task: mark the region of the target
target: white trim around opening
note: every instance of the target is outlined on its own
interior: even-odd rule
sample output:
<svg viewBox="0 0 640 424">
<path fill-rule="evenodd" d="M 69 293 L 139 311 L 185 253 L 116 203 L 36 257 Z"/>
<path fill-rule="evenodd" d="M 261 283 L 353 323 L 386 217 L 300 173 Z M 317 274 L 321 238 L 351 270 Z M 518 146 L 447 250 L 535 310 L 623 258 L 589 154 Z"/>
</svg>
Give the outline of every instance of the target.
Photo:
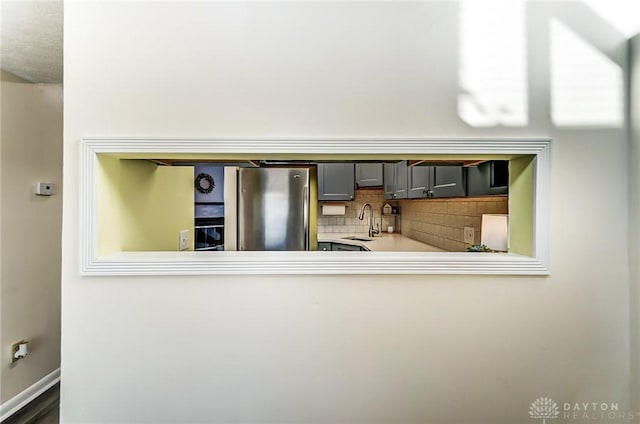
<svg viewBox="0 0 640 424">
<path fill-rule="evenodd" d="M 550 164 L 551 140 L 536 138 L 482 139 L 370 138 L 291 139 L 183 138 L 88 138 L 81 139 L 79 204 L 80 208 L 80 273 L 86 276 L 161 275 L 335 274 L 484 274 L 549 275 Z M 97 174 L 99 154 L 132 155 L 145 155 L 152 157 L 181 154 L 258 155 L 262 154 L 303 155 L 418 155 L 534 155 L 533 232 L 533 253 L 531 257 L 508 253 L 480 253 L 470 254 L 462 252 L 426 253 L 391 252 L 216 252 L 215 256 L 204 252 L 121 252 L 105 257 L 98 256 L 97 239 Z"/>
</svg>

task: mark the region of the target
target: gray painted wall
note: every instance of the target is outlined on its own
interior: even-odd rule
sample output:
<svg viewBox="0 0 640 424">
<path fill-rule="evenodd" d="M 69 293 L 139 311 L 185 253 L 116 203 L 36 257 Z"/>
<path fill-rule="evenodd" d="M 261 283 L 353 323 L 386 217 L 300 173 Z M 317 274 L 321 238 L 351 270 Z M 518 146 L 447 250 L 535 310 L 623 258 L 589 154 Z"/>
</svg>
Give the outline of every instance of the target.
<svg viewBox="0 0 640 424">
<path fill-rule="evenodd" d="M 1 244 L 0 263 L 0 403 L 4 403 L 31 386 L 60 366 L 60 292 L 62 197 L 62 87 L 58 85 L 37 85 L 19 82 L 14 78 L 3 78 L 1 92 L 2 111 L 0 157 Z M 30 342 L 30 355 L 11 365 L 11 345 L 24 339 Z M 58 185 L 58 194 L 50 197 L 34 196 L 33 186 L 36 181 L 50 182 Z"/>
</svg>

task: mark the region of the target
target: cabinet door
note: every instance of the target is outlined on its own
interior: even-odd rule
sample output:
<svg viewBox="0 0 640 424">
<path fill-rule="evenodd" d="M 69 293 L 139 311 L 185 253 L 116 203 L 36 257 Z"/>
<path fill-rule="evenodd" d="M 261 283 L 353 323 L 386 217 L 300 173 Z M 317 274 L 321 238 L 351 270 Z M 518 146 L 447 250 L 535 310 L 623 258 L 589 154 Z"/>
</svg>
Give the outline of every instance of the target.
<svg viewBox="0 0 640 424">
<path fill-rule="evenodd" d="M 331 251 L 332 249 L 332 243 L 330 242 L 318 242 L 318 251 Z"/>
<path fill-rule="evenodd" d="M 383 163 L 384 179 L 384 199 L 395 199 L 396 183 L 396 173 L 397 163 Z"/>
<path fill-rule="evenodd" d="M 355 166 L 355 171 L 356 187 L 374 187 L 383 185 L 383 164 L 379 163 L 357 163 Z"/>
<path fill-rule="evenodd" d="M 508 194 L 508 161 L 488 161 L 475 166 L 466 168 L 467 176 L 467 196 L 473 196 Z"/>
<path fill-rule="evenodd" d="M 358 251 L 367 250 L 357 246 L 348 244 L 338 243 L 332 243 L 332 251 Z"/>
<path fill-rule="evenodd" d="M 400 199 L 408 197 L 408 166 L 407 161 L 397 162 L 396 171 L 396 179 L 395 198 Z"/>
<path fill-rule="evenodd" d="M 445 197 L 464 196 L 465 194 L 464 177 L 464 171 L 462 166 L 432 166 L 430 172 L 430 185 L 431 197 Z"/>
<path fill-rule="evenodd" d="M 354 196 L 354 183 L 355 179 L 353 163 L 323 163 L 318 165 L 318 170 L 317 174 L 318 180 L 318 200 L 353 200 Z"/>
<path fill-rule="evenodd" d="M 427 166 L 414 166 L 409 168 L 408 198 L 420 198 L 429 197 L 430 183 L 429 179 L 431 172 L 431 167 Z"/>
</svg>

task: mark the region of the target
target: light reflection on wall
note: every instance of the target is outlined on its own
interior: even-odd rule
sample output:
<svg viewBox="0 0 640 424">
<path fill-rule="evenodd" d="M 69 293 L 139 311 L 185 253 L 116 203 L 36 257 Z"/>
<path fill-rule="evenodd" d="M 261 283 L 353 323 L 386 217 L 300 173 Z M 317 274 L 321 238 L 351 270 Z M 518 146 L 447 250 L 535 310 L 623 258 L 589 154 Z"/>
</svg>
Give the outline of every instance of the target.
<svg viewBox="0 0 640 424">
<path fill-rule="evenodd" d="M 527 78 L 526 67 L 525 9 L 523 0 L 505 1 L 481 1 L 465 0 L 460 3 L 460 54 L 459 83 L 461 92 L 458 97 L 458 116 L 468 124 L 475 127 L 508 126 L 525 126 L 528 122 Z"/>
<path fill-rule="evenodd" d="M 607 21 L 624 33 L 628 38 L 640 32 L 640 2 L 637 0 L 583 0 L 585 4 L 597 13 L 603 19 Z"/>
<path fill-rule="evenodd" d="M 623 76 L 621 68 L 609 58 L 591 45 L 557 19 L 552 19 L 550 24 L 551 84 L 551 119 L 556 126 L 576 126 L 622 127 L 624 117 Z"/>
</svg>

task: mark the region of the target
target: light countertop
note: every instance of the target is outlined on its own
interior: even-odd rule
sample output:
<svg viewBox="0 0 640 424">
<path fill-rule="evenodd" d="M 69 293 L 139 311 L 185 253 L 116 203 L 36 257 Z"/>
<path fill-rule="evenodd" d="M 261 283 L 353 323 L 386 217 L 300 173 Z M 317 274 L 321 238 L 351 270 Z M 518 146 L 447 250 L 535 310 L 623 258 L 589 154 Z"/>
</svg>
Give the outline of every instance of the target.
<svg viewBox="0 0 640 424">
<path fill-rule="evenodd" d="M 336 242 L 358 246 L 363 246 L 372 251 L 387 251 L 410 252 L 443 252 L 446 250 L 403 236 L 398 233 L 384 233 L 380 236 L 370 237 L 365 233 L 318 233 L 318 242 Z M 354 235 L 360 238 L 371 238 L 371 241 L 361 241 L 344 239 L 344 237 L 349 237 Z"/>
</svg>

